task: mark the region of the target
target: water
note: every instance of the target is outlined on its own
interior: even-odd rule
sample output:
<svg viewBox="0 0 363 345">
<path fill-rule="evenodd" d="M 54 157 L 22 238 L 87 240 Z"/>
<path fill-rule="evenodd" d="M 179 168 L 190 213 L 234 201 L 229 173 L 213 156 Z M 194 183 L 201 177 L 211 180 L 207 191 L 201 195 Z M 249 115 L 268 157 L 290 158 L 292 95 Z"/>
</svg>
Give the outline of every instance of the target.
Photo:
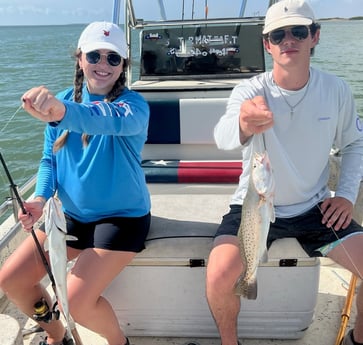
<svg viewBox="0 0 363 345">
<path fill-rule="evenodd" d="M 54 92 L 59 91 L 72 84 L 74 61 L 72 57 L 79 36 L 85 25 L 60 26 L 0 27 L 0 41 L 1 45 L 0 56 L 0 94 L 1 98 L 0 119 L 0 149 L 15 182 L 20 185 L 36 172 L 42 149 L 44 124 L 30 117 L 22 110 L 9 122 L 13 114 L 19 108 L 21 95 L 29 88 L 39 85 L 45 85 Z M 312 59 L 312 64 L 320 68 L 338 75 L 348 81 L 352 88 L 357 104 L 358 112 L 363 116 L 363 74 L 361 70 L 361 58 L 363 50 L 359 37 L 363 31 L 363 21 L 330 21 L 322 23 L 322 30 L 320 42 Z M 0 166 L 0 204 L 8 194 L 8 182 Z M 137 69 L 138 65 L 137 61 L 132 61 L 133 66 Z M 271 61 L 267 60 L 267 68 L 271 67 Z M 137 53 L 137 47 L 132 50 Z"/>
<path fill-rule="evenodd" d="M 15 183 L 19 185 L 23 184 L 30 176 L 36 172 L 42 149 L 44 124 L 33 119 L 22 110 L 9 122 L 9 120 L 20 105 L 21 96 L 29 88 L 39 85 L 45 85 L 55 92 L 72 84 L 73 65 L 72 54 L 76 47 L 78 36 L 84 26 L 29 26 L 27 27 L 0 27 L 0 40 L 1 44 L 0 57 L 0 95 L 1 99 L 0 116 L 0 149 Z M 8 190 L 9 183 L 0 166 L 0 203 L 9 195 Z"/>
</svg>

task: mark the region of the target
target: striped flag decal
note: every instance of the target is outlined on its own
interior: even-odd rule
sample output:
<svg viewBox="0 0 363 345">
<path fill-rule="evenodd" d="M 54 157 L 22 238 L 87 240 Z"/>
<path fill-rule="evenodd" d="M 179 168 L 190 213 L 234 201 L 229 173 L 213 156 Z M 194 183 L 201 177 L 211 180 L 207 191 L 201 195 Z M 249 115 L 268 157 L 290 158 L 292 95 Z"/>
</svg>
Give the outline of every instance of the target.
<svg viewBox="0 0 363 345">
<path fill-rule="evenodd" d="M 192 161 L 170 160 L 147 160 L 142 162 L 142 166 L 148 183 L 238 183 L 240 174 L 242 173 L 242 166 L 240 161 Z"/>
</svg>

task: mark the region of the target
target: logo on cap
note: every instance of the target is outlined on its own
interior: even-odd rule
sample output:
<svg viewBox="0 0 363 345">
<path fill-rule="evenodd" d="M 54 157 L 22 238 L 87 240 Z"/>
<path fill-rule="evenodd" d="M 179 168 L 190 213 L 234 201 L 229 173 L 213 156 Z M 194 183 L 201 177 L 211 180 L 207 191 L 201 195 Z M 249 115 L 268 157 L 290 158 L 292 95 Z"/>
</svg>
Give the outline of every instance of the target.
<svg viewBox="0 0 363 345">
<path fill-rule="evenodd" d="M 110 35 L 110 31 L 103 30 L 104 36 L 109 36 Z"/>
</svg>

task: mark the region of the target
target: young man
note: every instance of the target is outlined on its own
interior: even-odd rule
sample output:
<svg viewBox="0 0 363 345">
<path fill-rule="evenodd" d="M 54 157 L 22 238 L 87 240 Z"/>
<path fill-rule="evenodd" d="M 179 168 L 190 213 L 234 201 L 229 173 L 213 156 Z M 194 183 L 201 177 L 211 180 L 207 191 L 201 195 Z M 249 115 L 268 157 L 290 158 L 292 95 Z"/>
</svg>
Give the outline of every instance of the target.
<svg viewBox="0 0 363 345">
<path fill-rule="evenodd" d="M 244 269 L 240 257 L 237 234 L 249 177 L 252 139 L 256 134 L 261 134 L 272 165 L 275 182 L 274 204 L 276 217 L 275 223 L 271 223 L 267 244 L 270 245 L 273 240 L 284 237 L 296 237 L 307 253 L 312 256 L 327 256 L 362 278 L 363 268 L 363 228 L 352 220 L 352 213 L 362 175 L 363 157 L 363 139 L 362 126 L 358 117 L 352 94 L 347 84 L 337 77 L 318 70 L 310 66 L 310 57 L 319 40 L 320 26 L 315 21 L 312 9 L 302 0 L 283 0 L 270 7 L 266 15 L 263 33 L 265 48 L 273 60 L 273 70 L 243 81 L 232 91 L 226 111 L 215 128 L 215 139 L 219 148 L 227 150 L 242 147 L 243 170 L 238 187 L 231 200 L 230 212 L 225 216 L 216 234 L 214 245 L 209 258 L 206 283 L 207 299 L 221 337 L 222 345 L 238 345 L 237 319 L 240 308 L 240 298 L 234 294 L 235 283 Z M 329 171 L 329 153 L 333 146 L 339 148 L 342 154 L 341 173 L 335 196 L 331 196 L 327 186 Z M 357 294 L 357 316 L 354 329 L 344 339 L 342 344 L 347 345 L 363 344 L 363 288 Z"/>
</svg>

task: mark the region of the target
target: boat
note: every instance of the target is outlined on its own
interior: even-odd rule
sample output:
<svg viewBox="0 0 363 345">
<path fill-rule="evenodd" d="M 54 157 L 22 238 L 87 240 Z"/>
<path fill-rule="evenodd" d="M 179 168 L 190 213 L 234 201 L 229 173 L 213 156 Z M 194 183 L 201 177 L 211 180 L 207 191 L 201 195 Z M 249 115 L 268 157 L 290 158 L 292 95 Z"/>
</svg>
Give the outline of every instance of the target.
<svg viewBox="0 0 363 345">
<path fill-rule="evenodd" d="M 131 65 L 128 69 L 128 87 L 141 93 L 149 103 L 151 112 L 148 139 L 143 152 L 143 166 L 152 198 L 152 224 L 146 247 L 114 281 L 104 294 L 112 303 L 120 323 L 132 344 L 145 345 L 159 344 L 212 345 L 221 344 L 204 296 L 204 277 L 215 230 L 227 208 L 241 172 L 240 151 L 227 152 L 216 149 L 213 137 L 213 129 L 224 109 L 231 90 L 241 80 L 265 71 L 265 57 L 261 37 L 264 16 L 245 17 L 246 1 L 241 1 L 230 17 L 213 16 L 213 0 L 196 1 L 148 0 L 147 10 L 157 16 L 149 18 L 138 13 L 147 14 L 145 0 L 124 0 L 123 9 L 119 0 L 114 0 L 112 21 L 120 25 L 123 12 Z M 269 261 L 259 266 L 259 293 L 256 301 L 243 300 L 239 320 L 239 334 L 244 345 L 273 344 L 338 344 L 355 315 L 354 294 L 357 281 L 350 273 L 326 259 L 308 258 L 294 239 L 276 241 L 269 251 Z M 1 301 L 0 310 L 0 343 L 33 345 L 38 344 L 44 335 L 33 331 L 34 322 L 21 314 L 0 292 Z M 2 263 L 26 236 L 16 219 L 19 206 L 11 192 L 10 197 L 0 208 L 3 221 L 0 227 L 0 258 Z M 104 344 L 104 339 L 77 325 L 83 343 L 89 345 Z M 18 189 L 23 198 L 31 197 L 36 177 L 30 177 L 29 181 Z M 331 185 L 333 190 L 338 176 L 339 158 L 332 154 L 332 168 Z M 354 217 L 362 224 L 363 187 L 361 187 Z M 10 328 L 16 334 L 9 343 Z M 136 42 L 135 35 L 140 43 L 135 48 L 131 43 Z M 266 2 L 266 8 L 275 1 Z M 50 284 L 45 277 L 44 284 Z M 19 336 L 23 329 L 25 336 Z"/>
</svg>

